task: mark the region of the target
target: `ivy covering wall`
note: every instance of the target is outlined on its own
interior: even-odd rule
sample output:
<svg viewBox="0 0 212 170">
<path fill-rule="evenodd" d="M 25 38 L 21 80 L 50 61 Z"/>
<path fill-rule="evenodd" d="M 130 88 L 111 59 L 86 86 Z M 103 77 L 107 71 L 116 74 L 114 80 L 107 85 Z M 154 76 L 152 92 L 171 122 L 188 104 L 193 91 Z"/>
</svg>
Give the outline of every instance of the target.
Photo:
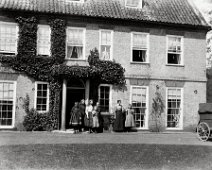
<svg viewBox="0 0 212 170">
<path fill-rule="evenodd" d="M 40 56 L 36 55 L 37 51 L 37 37 L 38 21 L 35 16 L 26 18 L 24 17 L 17 17 L 16 20 L 19 26 L 18 54 L 14 56 L 10 56 L 0 55 L 0 61 L 4 66 L 9 67 L 16 71 L 23 73 L 36 80 L 37 81 L 44 81 L 49 82 L 50 88 L 50 104 L 49 115 L 51 118 L 51 128 L 55 129 L 59 128 L 59 122 L 61 94 L 62 85 L 63 79 L 68 80 L 74 78 L 97 80 L 96 84 L 105 83 L 116 85 L 122 88 L 125 84 L 124 68 L 119 64 L 112 61 L 105 61 L 99 60 L 99 54 L 97 49 L 92 49 L 88 58 L 89 66 L 68 66 L 64 63 L 65 57 L 66 41 L 66 22 L 61 19 L 50 19 L 49 24 L 51 28 L 51 56 L 48 57 L 44 56 Z"/>
</svg>

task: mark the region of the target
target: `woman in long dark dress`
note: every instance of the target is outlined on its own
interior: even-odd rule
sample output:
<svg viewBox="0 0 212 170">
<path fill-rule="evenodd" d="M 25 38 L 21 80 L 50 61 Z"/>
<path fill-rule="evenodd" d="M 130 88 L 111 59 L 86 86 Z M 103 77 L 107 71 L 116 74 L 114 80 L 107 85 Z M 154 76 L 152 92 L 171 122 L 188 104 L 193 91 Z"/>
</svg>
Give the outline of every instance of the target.
<svg viewBox="0 0 212 170">
<path fill-rule="evenodd" d="M 99 102 L 97 102 L 96 105 L 98 114 L 99 126 L 98 131 L 97 129 L 98 133 L 103 133 L 104 120 L 102 115 L 101 114 L 101 110 Z"/>
<path fill-rule="evenodd" d="M 73 129 L 74 127 L 74 133 L 77 133 L 79 131 L 79 127 L 81 124 L 81 117 L 80 115 L 78 102 L 75 102 L 75 104 L 72 109 L 71 112 L 70 121 L 70 125 Z"/>
<path fill-rule="evenodd" d="M 80 133 L 81 132 L 84 131 L 84 127 L 85 127 L 84 123 L 85 111 L 85 101 L 86 100 L 82 99 L 79 105 L 79 110 L 81 117 L 81 124 L 79 128 Z"/>
<path fill-rule="evenodd" d="M 121 100 L 118 100 L 117 103 L 117 105 L 115 109 L 115 120 L 114 122 L 113 131 L 118 132 L 123 132 L 124 130 L 124 126 L 125 118 L 123 106 L 121 104 Z"/>
</svg>

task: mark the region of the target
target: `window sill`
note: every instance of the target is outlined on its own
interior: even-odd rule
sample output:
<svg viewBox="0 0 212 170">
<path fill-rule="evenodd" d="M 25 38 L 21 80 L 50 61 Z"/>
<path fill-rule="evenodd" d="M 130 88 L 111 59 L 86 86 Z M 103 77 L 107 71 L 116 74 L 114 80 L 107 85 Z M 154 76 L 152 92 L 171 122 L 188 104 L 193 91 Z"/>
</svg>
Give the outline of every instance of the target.
<svg viewBox="0 0 212 170">
<path fill-rule="evenodd" d="M 166 128 L 166 130 L 171 130 L 172 131 L 176 130 L 179 131 L 184 129 L 182 128 L 177 128 L 171 127 L 173 128 Z"/>
<path fill-rule="evenodd" d="M 10 56 L 14 56 L 18 54 L 16 53 L 10 53 L 4 52 L 0 52 L 0 55 Z"/>
<path fill-rule="evenodd" d="M 37 111 L 37 113 L 42 114 L 49 112 L 48 110 L 46 111 Z"/>
<path fill-rule="evenodd" d="M 149 128 L 143 127 L 134 127 L 134 129 L 139 130 L 149 130 Z"/>
<path fill-rule="evenodd" d="M 2 126 L 4 125 L 0 126 L 0 129 L 6 129 L 4 130 L 9 129 L 13 129 L 15 127 L 13 126 Z"/>
<path fill-rule="evenodd" d="M 51 55 L 38 54 L 36 55 L 39 57 L 51 57 Z"/>
<path fill-rule="evenodd" d="M 65 58 L 66 61 L 87 61 L 87 59 L 75 59 Z"/>
<path fill-rule="evenodd" d="M 146 65 L 150 65 L 150 63 L 148 62 L 130 62 L 130 64 L 137 64 Z"/>
<path fill-rule="evenodd" d="M 186 65 L 182 65 L 178 64 L 180 65 L 176 64 L 166 64 L 166 66 L 170 66 L 179 67 L 184 67 Z"/>
</svg>

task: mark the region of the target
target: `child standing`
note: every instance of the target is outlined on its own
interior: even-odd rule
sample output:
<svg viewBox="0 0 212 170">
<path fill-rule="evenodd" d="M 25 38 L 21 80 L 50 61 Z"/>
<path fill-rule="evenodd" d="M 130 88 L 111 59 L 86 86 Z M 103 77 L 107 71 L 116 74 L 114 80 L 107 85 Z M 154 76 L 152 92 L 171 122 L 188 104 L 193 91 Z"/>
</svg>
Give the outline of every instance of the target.
<svg viewBox="0 0 212 170">
<path fill-rule="evenodd" d="M 79 127 L 81 123 L 81 117 L 79 111 L 79 107 L 78 102 L 75 102 L 75 103 L 72 109 L 70 115 L 71 113 L 70 120 L 70 125 L 73 129 L 74 127 L 74 133 L 77 134 L 75 133 L 79 132 Z"/>
<path fill-rule="evenodd" d="M 98 112 L 98 108 L 99 107 L 95 106 L 93 112 L 92 111 L 93 119 L 93 129 L 96 134 L 99 126 L 99 122 L 98 115 L 99 113 Z"/>
<path fill-rule="evenodd" d="M 130 103 L 126 112 L 126 118 L 125 123 L 126 131 L 129 132 L 131 131 L 131 128 L 135 126 L 134 117 L 134 109 L 133 111 L 132 106 Z"/>
</svg>

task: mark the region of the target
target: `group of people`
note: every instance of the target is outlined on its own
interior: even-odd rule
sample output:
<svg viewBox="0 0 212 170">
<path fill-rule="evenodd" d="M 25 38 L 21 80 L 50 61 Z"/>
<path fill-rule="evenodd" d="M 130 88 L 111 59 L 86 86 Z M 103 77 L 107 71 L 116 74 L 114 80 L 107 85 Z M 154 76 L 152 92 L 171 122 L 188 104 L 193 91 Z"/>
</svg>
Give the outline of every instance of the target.
<svg viewBox="0 0 212 170">
<path fill-rule="evenodd" d="M 94 132 L 96 133 L 102 129 L 103 132 L 103 119 L 100 112 L 100 106 L 98 102 L 97 102 L 95 106 L 93 106 L 93 100 L 89 100 L 86 104 L 84 99 L 83 99 L 79 102 L 81 103 L 76 102 L 71 110 L 70 117 L 70 126 L 74 129 L 74 133 L 76 133 L 86 131 L 90 133 Z"/>
<path fill-rule="evenodd" d="M 118 100 L 117 103 L 117 105 L 115 109 L 115 113 L 114 118 L 115 118 L 113 126 L 113 131 L 118 132 L 124 132 L 122 131 L 130 132 L 132 128 L 133 127 L 135 126 L 134 115 L 134 109 L 133 109 L 131 104 L 129 104 L 127 109 L 125 110 L 121 104 L 121 100 Z"/>
<path fill-rule="evenodd" d="M 70 126 L 74 129 L 74 133 L 82 132 L 85 131 L 91 133 L 95 132 L 96 133 L 100 131 L 103 132 L 103 117 L 102 117 L 99 103 L 98 101 L 94 107 L 93 104 L 93 100 L 89 100 L 86 104 L 84 99 L 83 99 L 79 102 L 80 103 L 76 102 L 71 110 L 70 117 Z M 114 114 L 113 131 L 117 132 L 121 132 L 125 131 L 130 132 L 131 128 L 135 126 L 134 117 L 134 109 L 133 109 L 131 104 L 129 104 L 128 108 L 125 110 L 121 104 L 121 100 L 118 100 L 116 105 Z"/>
</svg>

